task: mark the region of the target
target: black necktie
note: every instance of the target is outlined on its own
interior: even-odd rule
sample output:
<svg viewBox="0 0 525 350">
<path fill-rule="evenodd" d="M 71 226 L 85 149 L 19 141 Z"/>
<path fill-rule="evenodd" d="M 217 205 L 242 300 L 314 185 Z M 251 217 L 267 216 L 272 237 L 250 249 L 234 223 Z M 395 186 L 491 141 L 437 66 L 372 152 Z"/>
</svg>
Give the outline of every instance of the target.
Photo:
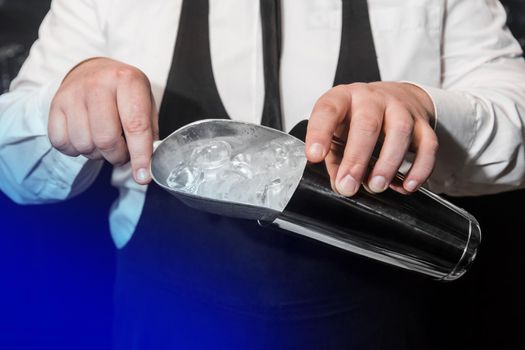
<svg viewBox="0 0 525 350">
<path fill-rule="evenodd" d="M 342 0 L 342 24 L 341 41 L 338 64 L 336 74 L 334 81 L 334 85 L 355 83 L 356 82 L 372 82 L 381 80 L 369 18 L 368 5 L 366 0 L 357 1 L 355 0 Z"/>
<path fill-rule="evenodd" d="M 261 118 L 261 124 L 267 126 L 280 130 L 283 130 L 281 112 L 280 85 L 280 68 L 281 46 L 281 7 L 280 0 L 260 0 L 260 7 L 262 27 L 263 60 L 264 66 L 264 77 L 265 91 L 262 120 Z"/>
</svg>

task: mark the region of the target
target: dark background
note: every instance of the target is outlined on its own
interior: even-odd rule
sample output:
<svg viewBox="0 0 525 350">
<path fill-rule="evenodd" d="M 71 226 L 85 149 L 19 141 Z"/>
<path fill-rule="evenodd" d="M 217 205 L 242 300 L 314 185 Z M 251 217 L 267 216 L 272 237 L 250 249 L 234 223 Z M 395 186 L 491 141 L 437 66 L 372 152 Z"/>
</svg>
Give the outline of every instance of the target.
<svg viewBox="0 0 525 350">
<path fill-rule="evenodd" d="M 95 184 L 85 194 L 64 203 L 40 206 L 17 206 L 0 193 L 0 349 L 109 349 L 111 342 L 112 298 L 115 257 L 107 220 L 110 206 L 117 193 L 109 184 L 111 168 L 106 166 Z M 483 244 L 477 261 L 472 270 L 462 279 L 452 284 L 436 284 L 436 290 L 446 296 L 436 307 L 442 317 L 435 320 L 447 319 L 447 325 L 441 325 L 443 349 L 525 349 L 525 289 L 522 285 L 525 266 L 522 250 L 525 245 L 523 211 L 524 190 L 510 193 L 472 198 L 448 198 L 475 215 L 480 222 L 483 233 Z M 7 90 L 9 81 L 15 76 L 37 34 L 39 24 L 49 7 L 49 0 L 0 0 L 0 92 Z M 525 0 L 506 0 L 510 27 L 525 48 Z"/>
</svg>

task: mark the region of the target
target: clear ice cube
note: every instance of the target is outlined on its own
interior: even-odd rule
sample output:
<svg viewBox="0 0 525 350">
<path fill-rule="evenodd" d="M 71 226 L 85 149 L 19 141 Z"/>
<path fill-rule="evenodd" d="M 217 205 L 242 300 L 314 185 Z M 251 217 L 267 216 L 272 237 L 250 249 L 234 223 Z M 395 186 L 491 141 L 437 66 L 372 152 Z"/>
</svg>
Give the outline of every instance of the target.
<svg viewBox="0 0 525 350">
<path fill-rule="evenodd" d="M 253 176 L 253 171 L 250 163 L 232 160 L 231 167 L 232 165 L 232 170 L 238 173 L 244 177 L 250 180 Z"/>
<path fill-rule="evenodd" d="M 202 178 L 202 172 L 198 169 L 187 165 L 181 162 L 171 171 L 166 181 L 166 182 L 169 187 L 174 189 L 191 191 L 198 187 L 199 183 Z"/>
<path fill-rule="evenodd" d="M 224 141 L 220 140 L 212 140 L 198 146 L 193 150 L 190 159 L 194 167 L 205 169 L 211 169 L 219 167 L 223 165 L 228 162 L 231 154 L 231 148 L 230 144 Z"/>
</svg>

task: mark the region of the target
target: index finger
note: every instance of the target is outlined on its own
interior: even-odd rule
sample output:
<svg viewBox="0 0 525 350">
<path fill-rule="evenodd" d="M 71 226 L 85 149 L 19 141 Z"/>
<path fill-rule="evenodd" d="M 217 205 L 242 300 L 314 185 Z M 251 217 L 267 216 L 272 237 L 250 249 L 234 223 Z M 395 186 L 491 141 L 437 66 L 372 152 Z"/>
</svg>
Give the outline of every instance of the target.
<svg viewBox="0 0 525 350">
<path fill-rule="evenodd" d="M 331 89 L 319 98 L 312 111 L 308 124 L 306 138 L 306 155 L 309 161 L 314 162 L 320 162 L 325 158 L 329 150 L 333 136 L 337 128 L 345 119 L 351 103 L 351 95 L 345 86 L 341 85 Z"/>
<path fill-rule="evenodd" d="M 131 74 L 123 79 L 117 89 L 117 105 L 130 156 L 131 164 L 135 181 L 140 184 L 146 184 L 150 182 L 151 178 L 149 171 L 149 166 L 153 149 L 153 144 L 154 132 L 152 127 L 153 111 L 151 94 L 148 81 L 143 77 L 135 77 Z"/>
</svg>

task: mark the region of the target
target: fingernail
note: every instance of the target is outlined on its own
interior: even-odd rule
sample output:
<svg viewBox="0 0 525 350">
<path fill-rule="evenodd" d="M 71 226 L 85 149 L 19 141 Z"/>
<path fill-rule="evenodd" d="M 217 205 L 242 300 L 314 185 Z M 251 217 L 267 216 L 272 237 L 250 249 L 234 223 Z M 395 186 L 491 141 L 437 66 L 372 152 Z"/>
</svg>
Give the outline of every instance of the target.
<svg viewBox="0 0 525 350">
<path fill-rule="evenodd" d="M 418 186 L 418 182 L 414 180 L 411 180 L 407 182 L 404 187 L 405 187 L 406 190 L 412 192 L 416 190 Z"/>
<path fill-rule="evenodd" d="M 317 159 L 322 157 L 324 153 L 323 147 L 322 145 L 318 143 L 315 143 L 311 145 L 308 152 L 310 156 L 310 157 L 315 158 Z"/>
<path fill-rule="evenodd" d="M 142 168 L 136 171 L 136 179 L 141 182 L 143 182 L 147 181 L 149 177 L 149 173 L 146 169 Z"/>
<path fill-rule="evenodd" d="M 382 176 L 376 176 L 372 178 L 368 184 L 368 186 L 372 192 L 376 192 L 377 193 L 382 192 L 387 189 L 386 188 L 386 179 Z"/>
<path fill-rule="evenodd" d="M 345 196 L 350 196 L 356 193 L 358 189 L 358 184 L 355 180 L 351 175 L 347 175 L 341 179 L 337 184 L 336 186 L 339 193 Z"/>
</svg>

